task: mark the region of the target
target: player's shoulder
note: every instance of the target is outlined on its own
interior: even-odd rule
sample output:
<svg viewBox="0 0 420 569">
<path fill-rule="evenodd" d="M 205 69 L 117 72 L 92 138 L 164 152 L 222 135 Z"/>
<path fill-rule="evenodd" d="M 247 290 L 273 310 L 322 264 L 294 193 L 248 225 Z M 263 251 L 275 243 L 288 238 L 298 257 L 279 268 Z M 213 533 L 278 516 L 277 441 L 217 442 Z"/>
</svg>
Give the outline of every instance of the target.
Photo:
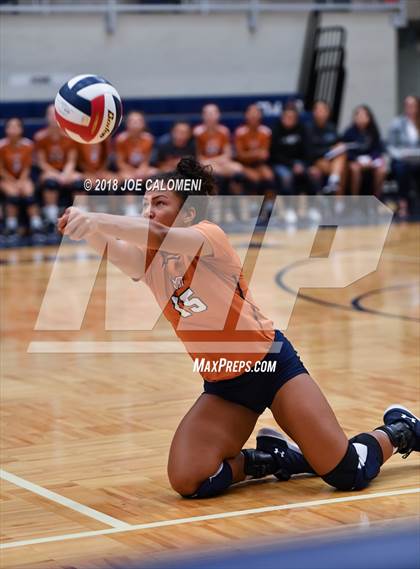
<svg viewBox="0 0 420 569">
<path fill-rule="evenodd" d="M 21 139 L 21 143 L 25 148 L 29 148 L 29 149 L 33 147 L 33 142 L 28 138 L 24 137 Z"/>
<path fill-rule="evenodd" d="M 225 136 L 230 136 L 230 131 L 228 127 L 224 125 L 220 124 L 219 126 L 218 124 L 218 132 L 219 132 Z"/>
<path fill-rule="evenodd" d="M 220 244 L 225 243 L 228 239 L 226 234 L 222 228 L 218 225 L 208 220 L 203 220 L 190 227 L 199 231 L 207 237 L 210 237 L 214 244 L 214 240 L 220 242 Z"/>
<path fill-rule="evenodd" d="M 196 126 L 195 126 L 193 130 L 194 137 L 195 136 L 200 136 L 204 134 L 206 130 L 206 128 L 204 124 L 200 124 Z"/>
<path fill-rule="evenodd" d="M 247 135 L 248 131 L 249 133 L 249 128 L 247 125 L 243 124 L 243 125 L 238 126 L 235 131 L 235 136 L 240 137 Z"/>
<path fill-rule="evenodd" d="M 1 139 L 0 140 L 0 150 L 4 150 L 8 146 L 9 142 L 7 138 L 3 138 Z"/>
<path fill-rule="evenodd" d="M 271 128 L 265 125 L 261 124 L 260 126 L 259 124 L 258 130 L 260 133 L 266 136 L 271 136 L 272 132 Z"/>
<path fill-rule="evenodd" d="M 234 264 L 236 259 L 234 251 L 230 243 L 228 236 L 220 226 L 208 220 L 203 220 L 190 228 L 195 229 L 201 233 L 211 247 L 211 254 L 209 258 L 212 262 L 221 262 L 227 266 Z"/>
<path fill-rule="evenodd" d="M 37 142 L 41 142 L 45 140 L 48 136 L 48 132 L 46 128 L 44 128 L 37 131 L 34 136 L 34 141 Z"/>
<path fill-rule="evenodd" d="M 124 131 L 115 136 L 115 141 L 118 145 L 119 144 L 125 143 L 128 139 L 129 135 L 127 131 Z"/>
<path fill-rule="evenodd" d="M 154 136 L 149 132 L 143 132 L 141 136 L 143 140 L 145 140 L 147 142 L 154 142 Z"/>
</svg>

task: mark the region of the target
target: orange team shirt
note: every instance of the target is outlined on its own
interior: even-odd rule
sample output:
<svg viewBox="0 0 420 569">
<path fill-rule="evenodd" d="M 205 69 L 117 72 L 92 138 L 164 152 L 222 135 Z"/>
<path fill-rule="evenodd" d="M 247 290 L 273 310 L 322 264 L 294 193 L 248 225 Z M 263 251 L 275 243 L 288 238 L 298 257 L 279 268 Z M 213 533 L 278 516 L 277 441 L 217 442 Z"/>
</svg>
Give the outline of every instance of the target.
<svg viewBox="0 0 420 569">
<path fill-rule="evenodd" d="M 135 168 L 139 167 L 145 160 L 149 159 L 154 143 L 154 138 L 150 133 L 146 132 L 141 133 L 138 137 L 132 137 L 126 132 L 121 132 L 116 139 L 116 152 L 119 158 L 131 166 Z"/>
<path fill-rule="evenodd" d="M 22 173 L 24 169 L 32 167 L 33 144 L 28 138 L 21 138 L 16 145 L 9 142 L 7 138 L 0 140 L 0 162 L 3 168 L 11 175 L 18 179 Z"/>
<path fill-rule="evenodd" d="M 208 158 L 216 157 L 222 154 L 225 146 L 230 142 L 230 133 L 227 127 L 222 125 L 218 125 L 215 130 L 210 130 L 204 125 L 199 125 L 193 130 L 196 141 L 198 155 Z"/>
<path fill-rule="evenodd" d="M 184 344 L 192 359 L 205 357 L 205 361 L 216 362 L 223 358 L 233 362 L 241 360 L 249 361 L 252 365 L 264 358 L 270 349 L 274 338 L 274 323 L 263 314 L 253 300 L 243 275 L 240 259 L 232 247 L 224 231 L 214 223 L 204 220 L 193 226 L 194 230 L 199 231 L 212 247 L 212 254 L 201 257 L 197 256 L 193 259 L 187 255 L 175 254 L 147 249 L 146 260 L 146 271 L 142 279 L 148 285 L 167 319 L 172 325 L 176 334 Z M 238 377 L 243 371 L 229 371 L 206 371 L 201 374 L 208 382 Z"/>
<path fill-rule="evenodd" d="M 77 148 L 76 143 L 68 137 L 62 131 L 57 131 L 52 134 L 46 129 L 42 129 L 35 134 L 34 138 L 36 151 L 44 151 L 47 163 L 53 168 L 60 171 L 64 169 L 64 167 L 68 160 L 69 154 L 72 150 Z"/>
<path fill-rule="evenodd" d="M 250 128 L 248 125 L 240 125 L 235 132 L 235 142 L 236 150 L 239 157 L 240 151 L 249 151 L 262 149 L 268 151 L 270 146 L 271 136 L 271 129 L 264 125 L 259 125 L 255 130 Z M 255 160 L 249 159 L 242 160 L 243 159 L 238 158 L 244 163 L 250 164 L 255 163 Z"/>
<path fill-rule="evenodd" d="M 109 140 L 94 144 L 77 144 L 78 156 L 78 166 L 82 172 L 97 172 L 106 169 L 110 148 Z"/>
</svg>

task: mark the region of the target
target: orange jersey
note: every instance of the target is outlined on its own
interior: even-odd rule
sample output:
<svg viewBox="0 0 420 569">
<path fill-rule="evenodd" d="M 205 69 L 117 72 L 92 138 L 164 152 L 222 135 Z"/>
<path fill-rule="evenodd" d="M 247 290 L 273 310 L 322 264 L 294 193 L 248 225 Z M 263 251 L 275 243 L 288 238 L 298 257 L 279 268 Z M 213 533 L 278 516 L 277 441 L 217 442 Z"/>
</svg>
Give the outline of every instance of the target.
<svg viewBox="0 0 420 569">
<path fill-rule="evenodd" d="M 263 125 L 259 125 L 256 129 L 252 129 L 247 125 L 242 125 L 237 128 L 235 132 L 235 145 L 238 158 L 240 161 L 246 164 L 251 164 L 257 162 L 261 162 L 261 160 L 241 157 L 241 153 L 259 150 L 265 150 L 268 154 L 271 140 L 271 129 Z"/>
<path fill-rule="evenodd" d="M 77 144 L 78 158 L 78 167 L 82 172 L 93 173 L 106 169 L 110 148 L 109 140 L 94 144 Z"/>
<path fill-rule="evenodd" d="M 126 132 L 121 132 L 116 139 L 116 149 L 117 157 L 124 162 L 135 168 L 139 167 L 144 162 L 149 160 L 150 158 L 154 142 L 154 138 L 149 132 L 143 132 L 137 137 L 132 137 Z"/>
<path fill-rule="evenodd" d="M 210 362 L 218 362 L 221 357 L 233 362 L 244 360 L 254 363 L 263 359 L 268 352 L 274 339 L 274 323 L 263 314 L 253 300 L 243 275 L 240 259 L 232 247 L 224 231 L 218 226 L 208 221 L 202 221 L 191 228 L 200 232 L 212 247 L 212 254 L 192 259 L 186 255 L 169 253 L 162 251 L 147 250 L 146 261 L 146 272 L 142 279 L 152 291 L 163 312 L 192 358 L 203 358 Z M 201 374 L 207 381 L 216 381 L 236 377 L 242 373 L 237 371 L 228 372 L 206 371 Z"/>
<path fill-rule="evenodd" d="M 214 130 L 210 130 L 203 124 L 196 127 L 193 132 L 196 140 L 197 150 L 198 154 L 206 158 L 210 158 L 218 156 L 222 154 L 226 145 L 230 143 L 230 133 L 227 127 L 219 124 Z"/>
<path fill-rule="evenodd" d="M 0 140 L 0 164 L 2 168 L 15 178 L 18 179 L 24 170 L 31 167 L 33 151 L 33 144 L 28 138 L 22 138 L 15 144 L 11 144 L 7 138 Z"/>
<path fill-rule="evenodd" d="M 35 134 L 34 138 L 36 151 L 43 151 L 47 162 L 51 167 L 59 171 L 63 170 L 69 158 L 69 154 L 72 150 L 77 148 L 75 143 L 61 131 L 55 131 L 52 133 L 47 129 L 42 129 Z"/>
</svg>

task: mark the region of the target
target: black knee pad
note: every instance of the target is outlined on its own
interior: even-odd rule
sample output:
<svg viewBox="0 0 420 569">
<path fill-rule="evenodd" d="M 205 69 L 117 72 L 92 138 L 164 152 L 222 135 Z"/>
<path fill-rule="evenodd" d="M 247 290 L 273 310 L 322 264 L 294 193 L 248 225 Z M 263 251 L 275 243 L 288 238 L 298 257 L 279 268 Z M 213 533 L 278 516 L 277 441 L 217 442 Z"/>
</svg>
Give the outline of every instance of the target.
<svg viewBox="0 0 420 569">
<path fill-rule="evenodd" d="M 81 193 L 87 193 L 84 186 L 84 180 L 80 179 L 73 182 L 70 187 L 73 191 Z"/>
<path fill-rule="evenodd" d="M 57 180 L 53 179 L 47 179 L 43 182 L 42 186 L 44 190 L 56 191 L 60 190 L 61 186 Z"/>
<path fill-rule="evenodd" d="M 233 475 L 231 467 L 227 461 L 223 461 L 216 473 L 208 478 L 200 485 L 195 493 L 191 495 L 182 495 L 186 498 L 196 498 L 200 499 L 213 497 L 221 493 L 231 485 L 233 481 Z"/>
<path fill-rule="evenodd" d="M 345 455 L 338 465 L 329 473 L 322 477 L 325 482 L 340 490 L 360 490 L 366 487 L 378 474 L 383 461 L 383 457 L 382 450 L 377 440 L 371 435 L 364 433 L 350 439 L 347 451 Z"/>
<path fill-rule="evenodd" d="M 32 206 L 35 202 L 35 200 L 34 196 L 25 196 L 21 198 L 21 203 L 24 207 L 28 207 Z"/>
<path fill-rule="evenodd" d="M 260 194 L 264 195 L 267 191 L 272 190 L 274 189 L 275 183 L 274 181 L 265 180 L 261 180 L 258 185 Z"/>
<path fill-rule="evenodd" d="M 242 184 L 245 182 L 246 178 L 244 174 L 242 173 L 234 173 L 231 179 L 232 181 L 237 183 Z"/>
<path fill-rule="evenodd" d="M 228 193 L 228 180 L 226 177 L 218 175 L 214 175 L 214 180 L 215 178 L 216 185 L 219 189 L 219 195 L 227 195 Z"/>
<path fill-rule="evenodd" d="M 248 179 L 245 179 L 243 185 L 245 190 L 247 194 L 252 195 L 258 195 L 258 191 L 259 187 L 258 183 Z"/>
<path fill-rule="evenodd" d="M 16 207 L 20 207 L 22 204 L 22 202 L 23 198 L 19 196 L 6 196 L 5 202 L 7 203 L 5 204 L 11 205 Z"/>
</svg>

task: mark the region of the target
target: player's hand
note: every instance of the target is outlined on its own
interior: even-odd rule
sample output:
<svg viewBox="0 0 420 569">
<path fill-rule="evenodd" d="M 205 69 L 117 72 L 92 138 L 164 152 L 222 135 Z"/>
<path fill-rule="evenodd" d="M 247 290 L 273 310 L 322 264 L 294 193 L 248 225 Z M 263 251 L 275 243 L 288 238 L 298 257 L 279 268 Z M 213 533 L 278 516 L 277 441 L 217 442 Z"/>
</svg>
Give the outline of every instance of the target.
<svg viewBox="0 0 420 569">
<path fill-rule="evenodd" d="M 64 213 L 57 221 L 57 227 L 58 231 L 62 234 L 64 234 L 64 230 L 66 226 L 68 219 L 69 215 L 66 213 Z"/>
<path fill-rule="evenodd" d="M 71 239 L 77 241 L 85 239 L 94 233 L 98 231 L 98 225 L 95 213 L 83 211 L 75 207 L 71 207 L 67 209 L 62 217 L 59 221 L 59 227 L 60 229 L 60 224 L 64 226 L 64 235 L 68 236 Z"/>
</svg>

